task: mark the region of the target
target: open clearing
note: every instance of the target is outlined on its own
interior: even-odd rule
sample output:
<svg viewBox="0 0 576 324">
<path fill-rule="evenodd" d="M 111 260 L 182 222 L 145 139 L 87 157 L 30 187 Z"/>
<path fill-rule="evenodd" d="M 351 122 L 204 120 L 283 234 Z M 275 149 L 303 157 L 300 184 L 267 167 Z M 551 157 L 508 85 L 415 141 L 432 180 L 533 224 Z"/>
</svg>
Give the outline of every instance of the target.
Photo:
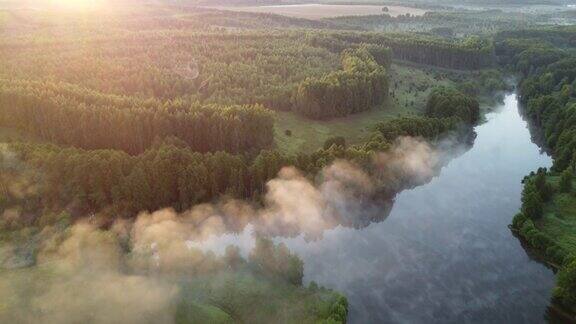
<svg viewBox="0 0 576 324">
<path fill-rule="evenodd" d="M 211 8 L 216 9 L 246 12 L 265 13 L 269 13 L 299 18 L 314 19 L 331 18 L 343 16 L 357 16 L 387 14 L 394 17 L 407 14 L 416 16 L 420 16 L 424 14 L 426 10 L 401 6 L 358 5 L 335 5 L 313 4 L 299 4 L 297 5 L 258 6 L 245 6 L 241 7 L 233 6 L 220 6 Z M 388 8 L 388 12 L 383 11 L 384 6 Z"/>
<path fill-rule="evenodd" d="M 397 117 L 423 114 L 428 96 L 434 86 L 455 86 L 454 76 L 458 75 L 464 79 L 475 77 L 467 72 L 420 66 L 404 62 L 395 62 L 389 70 L 390 76 L 390 95 L 387 101 L 382 105 L 363 112 L 343 117 L 324 120 L 312 120 L 291 112 L 276 111 L 276 120 L 274 130 L 276 148 L 286 154 L 296 154 L 300 152 L 311 153 L 322 147 L 325 141 L 330 137 L 341 136 L 345 138 L 347 144 L 357 144 L 365 142 L 373 132 L 375 125 L 380 122 Z M 481 109 L 488 109 L 496 104 L 492 101 L 485 97 L 479 97 Z"/>
<path fill-rule="evenodd" d="M 326 139 L 335 136 L 343 136 L 348 144 L 357 144 L 363 142 L 372 134 L 375 124 L 384 120 L 396 117 L 423 113 L 427 97 L 433 86 L 442 85 L 454 85 L 451 81 L 444 78 L 436 79 L 435 75 L 440 72 L 431 68 L 425 70 L 417 67 L 395 64 L 390 68 L 391 83 L 390 90 L 393 94 L 384 105 L 372 109 L 364 112 L 344 117 L 325 120 L 312 120 L 290 112 L 276 112 L 275 135 L 275 141 L 277 148 L 287 154 L 296 154 L 300 152 L 310 153 L 322 147 Z M 292 135 L 285 134 L 288 129 Z"/>
</svg>

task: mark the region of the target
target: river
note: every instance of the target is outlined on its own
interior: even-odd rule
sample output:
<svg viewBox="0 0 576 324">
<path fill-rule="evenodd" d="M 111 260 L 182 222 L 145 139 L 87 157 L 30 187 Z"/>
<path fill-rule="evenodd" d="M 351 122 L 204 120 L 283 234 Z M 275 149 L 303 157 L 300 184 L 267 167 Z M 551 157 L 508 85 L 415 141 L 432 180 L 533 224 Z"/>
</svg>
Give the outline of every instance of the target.
<svg viewBox="0 0 576 324">
<path fill-rule="evenodd" d="M 531 171 L 551 165 L 551 158 L 545 154 L 533 143 L 526 123 L 520 115 L 516 93 L 506 96 L 503 104 L 486 116 L 487 121 L 475 129 L 477 136 L 473 146 L 469 151 L 453 160 L 429 183 L 411 190 L 404 191 L 397 196 L 392 210 L 386 220 L 361 229 L 339 227 L 325 233 L 322 240 L 307 243 L 302 237 L 283 241 L 305 261 L 305 279 L 344 292 L 350 303 L 349 322 L 354 323 L 394 323 L 469 322 L 544 322 L 554 283 L 554 275 L 551 270 L 531 259 L 507 227 L 520 207 L 521 179 Z"/>
<path fill-rule="evenodd" d="M 304 261 L 304 283 L 314 281 L 320 285 L 340 291 L 349 299 L 349 323 L 542 323 L 549 318 L 548 308 L 555 279 L 553 271 L 530 257 L 507 227 L 520 208 L 523 177 L 538 168 L 551 166 L 553 160 L 533 142 L 527 123 L 520 114 L 518 101 L 514 92 L 505 96 L 504 101 L 486 116 L 487 121 L 475 128 L 476 137 L 472 146 L 457 154 L 447 153 L 449 162 L 429 183 L 402 192 L 396 196 L 392 208 L 377 209 L 377 216 L 370 213 L 353 216 L 360 220 L 359 226 L 340 226 L 324 231 L 321 239 L 311 240 L 302 235 L 291 238 L 275 238 L 275 242 L 283 242 Z M 253 231 L 249 228 L 238 234 L 226 234 L 202 245 L 207 249 L 219 248 L 220 254 L 227 244 L 238 245 L 247 253 L 253 245 Z"/>
</svg>

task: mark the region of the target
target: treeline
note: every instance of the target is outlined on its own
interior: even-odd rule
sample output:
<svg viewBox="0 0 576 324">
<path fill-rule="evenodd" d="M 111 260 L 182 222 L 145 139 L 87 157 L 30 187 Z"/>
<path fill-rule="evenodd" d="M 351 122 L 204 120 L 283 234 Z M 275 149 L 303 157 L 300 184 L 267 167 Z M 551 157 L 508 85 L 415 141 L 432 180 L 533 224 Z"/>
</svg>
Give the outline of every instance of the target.
<svg viewBox="0 0 576 324">
<path fill-rule="evenodd" d="M 426 106 L 426 110 L 425 112 L 427 116 L 440 118 L 457 117 L 469 124 L 474 124 L 478 122 L 480 116 L 479 103 L 475 98 L 460 92 L 454 88 L 448 87 L 437 87 L 430 92 Z"/>
<path fill-rule="evenodd" d="M 321 20 L 306 19 L 286 16 L 268 13 L 259 13 L 208 9 L 196 8 L 191 13 L 191 15 L 184 18 L 189 23 L 200 23 L 217 27 L 249 28 L 254 29 L 270 29 L 287 28 L 292 29 L 296 28 L 327 29 L 338 30 L 342 29 L 357 30 L 362 30 L 362 28 L 342 24 L 325 19 Z M 170 21 L 174 21 L 174 17 L 171 17 Z M 209 6 L 215 6 L 210 2 Z"/>
<path fill-rule="evenodd" d="M 401 118 L 390 120 L 392 121 L 381 122 L 376 125 L 377 130 L 384 140 L 390 142 L 401 136 L 418 137 L 425 138 L 431 140 L 435 140 L 449 131 L 455 130 L 459 123 L 458 119 L 453 117 L 445 118 L 413 117 L 401 117 Z"/>
<path fill-rule="evenodd" d="M 495 38 L 495 52 L 501 64 L 511 66 L 516 70 L 520 72 L 524 78 L 538 73 L 543 69 L 547 68 L 548 65 L 558 61 L 569 56 L 567 52 L 561 48 L 555 46 L 551 46 L 550 41 L 555 42 L 559 42 L 558 40 L 554 41 L 552 40 L 559 37 L 565 40 L 562 44 L 568 44 L 569 40 L 564 37 L 563 32 L 555 37 L 544 31 L 540 30 L 523 30 L 512 32 L 510 31 L 497 34 Z"/>
<path fill-rule="evenodd" d="M 93 212 L 106 212 L 114 215 L 131 217 L 143 210 L 153 211 L 166 207 L 170 207 L 183 211 L 199 203 L 208 202 L 226 196 L 233 198 L 259 199 L 268 181 L 276 176 L 283 166 L 293 166 L 312 177 L 336 159 L 345 159 L 354 163 L 373 176 L 374 181 L 378 181 L 378 171 L 371 168 L 375 154 L 389 149 L 398 136 L 422 137 L 434 141 L 448 132 L 456 129 L 460 120 L 456 118 L 439 119 L 435 118 L 416 117 L 392 119 L 379 124 L 373 136 L 364 144 L 347 147 L 336 142 L 311 154 L 284 155 L 274 150 L 265 150 L 254 156 L 221 152 L 211 153 L 194 152 L 178 138 L 169 138 L 157 143 L 140 155 L 132 155 L 116 150 L 86 150 L 75 148 L 65 148 L 51 144 L 14 143 L 3 149 L 9 153 L 2 156 L 0 184 L 1 193 L 0 206 L 3 210 L 18 207 L 26 217 L 19 218 L 16 223 L 3 226 L 15 227 L 28 226 L 38 221 L 36 214 L 41 210 L 46 212 L 67 209 L 74 215 L 86 215 Z M 402 184 L 410 181 L 401 174 L 397 174 L 392 182 L 389 174 L 380 184 L 382 192 L 393 194 L 403 188 Z M 36 183 L 34 191 L 23 196 L 21 186 L 27 183 Z"/>
<path fill-rule="evenodd" d="M 85 215 L 90 212 L 111 210 L 118 215 L 132 216 L 143 210 L 152 211 L 167 207 L 182 211 L 199 203 L 208 202 L 225 196 L 237 198 L 253 198 L 258 200 L 268 180 L 275 178 L 283 166 L 295 166 L 306 174 L 315 175 L 324 167 L 336 159 L 347 159 L 365 166 L 369 165 L 373 152 L 357 147 L 346 148 L 333 147 L 310 154 L 299 154 L 295 156 L 285 156 L 276 151 L 262 151 L 256 157 L 222 152 L 210 153 L 199 153 L 186 148 L 178 139 L 169 139 L 135 156 L 116 150 L 85 150 L 73 148 L 64 148 L 49 144 L 13 144 L 8 149 L 21 164 L 15 170 L 9 160 L 3 160 L 2 197 L 2 209 L 14 206 L 27 206 L 27 211 L 72 209 L 74 214 Z M 26 183 L 33 180 L 41 185 L 31 196 L 22 197 L 17 190 L 11 190 L 13 184 Z M 373 143 L 371 147 L 387 148 L 389 143 Z M 42 176 L 37 178 L 36 171 Z"/>
<path fill-rule="evenodd" d="M 224 195 L 243 198 L 255 195 L 263 188 L 266 180 L 274 177 L 284 162 L 278 154 L 264 152 L 250 163 L 244 156 L 222 152 L 201 154 L 178 145 L 178 141 L 170 140 L 133 157 L 121 151 L 111 150 L 86 150 L 71 148 L 66 149 L 52 145 L 30 144 L 15 145 L 10 148 L 28 168 L 42 171 L 41 187 L 36 194 L 37 206 L 31 206 L 31 210 L 37 209 L 56 210 L 69 206 L 81 215 L 91 211 L 101 211 L 111 208 L 123 215 L 132 215 L 142 210 L 155 210 L 167 207 L 184 210 L 200 202 L 206 202 Z M 8 201 L 18 200 L 18 196 L 12 196 L 8 190 Z M 15 179 L 5 179 L 6 182 L 25 181 L 15 176 Z M 29 204 L 36 199 L 29 199 Z"/>
<path fill-rule="evenodd" d="M 374 106 L 382 104 L 388 94 L 388 78 L 384 66 L 380 65 L 370 52 L 374 52 L 383 64 L 388 64 L 389 55 L 387 50 L 372 46 L 353 49 L 344 50 L 342 54 L 342 70 L 328 74 L 320 78 L 308 78 L 299 85 L 296 91 L 293 111 L 300 113 L 311 118 L 323 118 L 344 116 L 367 110 Z"/>
<path fill-rule="evenodd" d="M 525 179 L 521 212 L 516 216 L 512 225 L 531 245 L 543 252 L 546 257 L 560 268 L 554 295 L 556 300 L 572 309 L 576 306 L 576 261 L 571 253 L 560 247 L 556 237 L 549 236 L 540 226 L 548 221 L 544 211 L 546 204 L 557 204 L 551 198 L 558 193 L 570 193 L 573 175 L 576 170 L 576 56 L 573 51 L 575 44 L 573 39 L 574 27 L 549 28 L 500 33 L 496 38 L 496 52 L 499 56 L 500 61 L 519 71 L 522 77 L 520 84 L 520 100 L 524 105 L 526 114 L 540 130 L 546 147 L 550 150 L 554 159 L 553 166 L 550 171 L 543 169 Z M 550 176 L 560 176 L 559 185 L 553 186 L 548 180 Z M 576 233 L 565 233 L 572 238 Z"/>
<path fill-rule="evenodd" d="M 497 54 L 500 55 L 505 54 L 500 51 L 511 45 L 516 47 L 516 54 L 522 51 L 531 49 L 540 48 L 557 49 L 564 48 L 564 49 L 576 47 L 576 40 L 574 40 L 574 32 L 576 32 L 576 27 L 572 26 L 553 26 L 549 27 L 544 27 L 527 29 L 503 31 L 494 36 Z"/>
<path fill-rule="evenodd" d="M 223 151 L 237 153 L 263 149 L 271 146 L 273 139 L 273 116 L 269 111 L 261 106 L 230 106 L 191 104 L 178 100 L 162 102 L 154 99 L 142 100 L 121 96 L 105 95 L 83 88 L 61 83 L 18 81 L 14 80 L 0 80 L 0 126 L 15 128 L 42 140 L 87 149 L 117 149 L 133 154 L 142 153 L 156 141 L 169 137 L 175 137 L 181 140 L 191 149 L 200 152 Z"/>
<path fill-rule="evenodd" d="M 448 40 L 437 37 L 405 33 L 392 34 L 362 33 L 352 33 L 343 32 L 339 33 L 319 33 L 308 36 L 310 43 L 315 46 L 321 46 L 333 51 L 338 52 L 355 44 L 372 44 L 390 48 L 393 54 L 393 58 L 422 64 L 457 69 L 478 69 L 492 65 L 493 61 L 492 52 L 492 45 L 489 40 L 476 37 L 472 37 L 461 40 Z"/>
<path fill-rule="evenodd" d="M 380 32 L 408 32 L 429 33 L 435 35 L 446 37 L 459 37 L 471 35 L 490 34 L 503 30 L 514 30 L 528 27 L 544 20 L 534 15 L 499 10 L 467 11 L 431 11 L 419 16 L 415 15 L 409 16 L 401 15 L 394 17 L 384 13 L 379 15 L 337 17 L 327 20 L 336 23 L 343 24 L 347 26 L 354 26 Z"/>
</svg>

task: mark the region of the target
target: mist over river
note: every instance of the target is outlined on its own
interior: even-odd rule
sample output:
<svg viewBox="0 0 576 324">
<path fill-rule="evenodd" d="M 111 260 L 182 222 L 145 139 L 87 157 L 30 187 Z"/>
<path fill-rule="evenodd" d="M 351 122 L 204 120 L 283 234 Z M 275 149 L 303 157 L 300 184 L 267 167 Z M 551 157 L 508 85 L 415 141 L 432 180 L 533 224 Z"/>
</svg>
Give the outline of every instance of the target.
<svg viewBox="0 0 576 324">
<path fill-rule="evenodd" d="M 398 194 L 388 219 L 359 230 L 341 227 L 325 233 L 323 240 L 307 243 L 301 238 L 286 240 L 286 244 L 305 261 L 305 279 L 339 290 L 347 296 L 350 304 L 349 321 L 353 323 L 382 322 L 404 323 L 409 322 L 542 322 L 549 304 L 555 276 L 551 270 L 531 259 L 507 227 L 520 208 L 521 181 L 524 176 L 540 167 L 549 167 L 552 160 L 533 143 L 526 123 L 520 115 L 516 93 L 506 95 L 504 103 L 487 116 L 487 122 L 476 128 L 477 138 L 469 151 L 451 161 L 431 183 Z"/>
<path fill-rule="evenodd" d="M 511 93 L 486 117 L 487 121 L 475 128 L 477 136 L 472 146 L 464 150 L 451 150 L 443 155 L 454 155 L 448 164 L 428 183 L 400 193 L 396 197 L 391 210 L 385 208 L 379 209 L 381 216 L 373 216 L 374 208 L 370 208 L 370 214 L 353 216 L 366 221 L 359 226 L 338 226 L 324 231 L 320 239 L 309 239 L 304 234 L 291 238 L 274 238 L 275 242 L 283 242 L 304 261 L 305 284 L 314 281 L 321 285 L 344 293 L 349 301 L 349 323 L 460 323 L 464 322 L 503 323 L 546 322 L 554 280 L 553 271 L 530 257 L 507 226 L 520 208 L 523 177 L 539 167 L 551 167 L 552 160 L 532 140 L 528 125 L 520 114 L 516 93 Z M 221 250 L 228 244 L 238 245 L 246 254 L 253 246 L 253 228 L 247 227 L 241 234 L 224 234 L 203 243 L 205 249 Z"/>
</svg>

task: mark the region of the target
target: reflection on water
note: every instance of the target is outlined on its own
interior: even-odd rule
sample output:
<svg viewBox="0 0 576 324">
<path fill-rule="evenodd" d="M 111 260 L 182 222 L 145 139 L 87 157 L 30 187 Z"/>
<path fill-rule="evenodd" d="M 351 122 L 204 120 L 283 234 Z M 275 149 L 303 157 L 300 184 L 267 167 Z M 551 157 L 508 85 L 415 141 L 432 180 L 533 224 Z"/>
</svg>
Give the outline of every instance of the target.
<svg viewBox="0 0 576 324">
<path fill-rule="evenodd" d="M 276 241 L 283 242 L 305 261 L 305 282 L 314 281 L 321 285 L 341 291 L 347 296 L 350 304 L 350 323 L 459 322 L 541 322 L 545 320 L 554 280 L 553 272 L 529 257 L 507 227 L 520 205 L 521 179 L 533 169 L 551 166 L 551 159 L 533 143 L 525 121 L 520 116 L 515 94 L 510 94 L 497 112 L 489 114 L 486 123 L 476 128 L 477 137 L 472 149 L 455 158 L 429 183 L 401 193 L 395 198 L 394 205 L 385 203 L 368 215 L 361 215 L 356 223 L 340 225 L 324 231 L 320 239 L 310 240 L 302 235 L 294 237 L 276 237 Z M 228 244 L 240 245 L 247 252 L 253 243 L 252 232 L 253 228 L 249 226 L 240 234 L 220 236 L 202 243 L 203 248 L 219 250 Z"/>
<path fill-rule="evenodd" d="M 529 258 L 518 241 L 510 233 L 507 226 L 520 207 L 521 179 L 532 170 L 551 164 L 551 160 L 532 143 L 529 131 L 519 114 L 515 95 L 508 95 L 500 110 L 487 116 L 488 122 L 476 128 L 477 137 L 473 148 L 443 169 L 441 175 L 425 185 L 399 194 L 390 215 L 385 222 L 373 224 L 362 230 L 340 228 L 326 234 L 322 241 L 307 243 L 297 239 L 287 240 L 287 245 L 305 260 L 306 279 L 343 291 L 350 300 L 350 321 L 354 323 L 377 322 L 458 322 L 467 321 L 498 322 L 543 321 L 555 278 L 550 270 Z"/>
</svg>

